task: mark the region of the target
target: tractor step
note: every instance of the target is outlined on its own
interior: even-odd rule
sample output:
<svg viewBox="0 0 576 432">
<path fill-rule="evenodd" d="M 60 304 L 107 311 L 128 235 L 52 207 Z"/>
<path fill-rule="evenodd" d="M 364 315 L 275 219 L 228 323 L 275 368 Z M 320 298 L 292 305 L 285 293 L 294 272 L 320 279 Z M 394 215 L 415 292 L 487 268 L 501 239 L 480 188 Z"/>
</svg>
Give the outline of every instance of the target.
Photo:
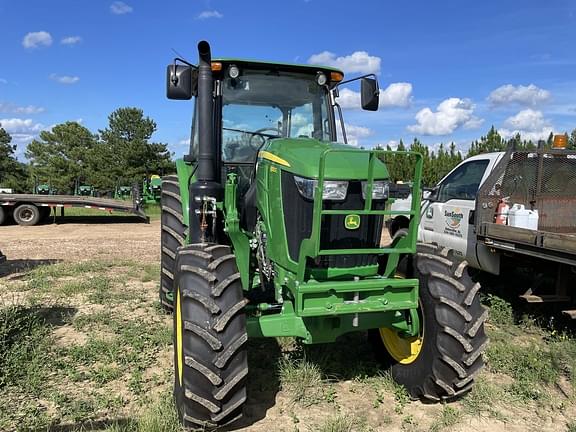
<svg viewBox="0 0 576 432">
<path fill-rule="evenodd" d="M 553 302 L 557 303 L 568 302 L 571 300 L 569 296 L 553 295 L 542 295 L 526 294 L 518 296 L 522 299 L 529 303 L 553 303 Z"/>
<path fill-rule="evenodd" d="M 564 310 L 563 309 L 562 314 L 572 319 L 576 319 L 576 310 Z"/>
</svg>

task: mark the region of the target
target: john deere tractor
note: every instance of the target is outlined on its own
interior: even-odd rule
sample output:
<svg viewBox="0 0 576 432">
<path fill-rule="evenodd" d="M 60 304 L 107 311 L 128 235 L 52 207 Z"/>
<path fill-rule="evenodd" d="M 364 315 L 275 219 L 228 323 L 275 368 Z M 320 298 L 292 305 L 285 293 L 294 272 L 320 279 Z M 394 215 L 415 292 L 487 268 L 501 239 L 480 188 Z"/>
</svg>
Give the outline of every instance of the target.
<svg viewBox="0 0 576 432">
<path fill-rule="evenodd" d="M 162 181 L 160 175 L 152 175 L 149 177 L 147 176 L 144 180 L 142 184 L 142 196 L 144 204 L 154 204 L 160 202 L 161 194 L 161 187 Z"/>
<path fill-rule="evenodd" d="M 448 251 L 431 245 L 417 245 L 422 158 L 416 153 L 407 156 L 415 161 L 409 192 L 414 197 L 411 208 L 403 212 L 411 220 L 405 234 L 389 242 L 381 241 L 384 217 L 394 214 L 387 204 L 402 191 L 389 181 L 389 173 L 382 160 L 395 154 L 379 150 L 363 150 L 336 141 L 338 128 L 346 142 L 343 117 L 337 99 L 341 86 L 355 80 L 344 81 L 342 71 L 330 67 L 258 62 L 233 59 L 212 59 L 208 42 L 198 43 L 199 59 L 197 66 L 177 58 L 167 69 L 167 96 L 171 99 L 196 99 L 189 153 L 176 163 L 178 174 L 162 178 L 162 265 L 160 299 L 165 309 L 174 311 L 174 396 L 180 419 L 186 427 L 216 428 L 235 421 L 242 415 L 248 374 L 247 339 L 261 337 L 295 337 L 305 344 L 328 343 L 349 332 L 367 331 L 377 354 L 390 366 L 392 375 L 413 397 L 436 401 L 452 399 L 468 391 L 483 362 L 482 355 L 486 342 L 483 325 L 486 315 L 476 296 L 480 287 L 471 280 L 465 263 Z M 362 108 L 374 111 L 378 107 L 379 88 L 375 75 L 359 77 Z"/>
</svg>

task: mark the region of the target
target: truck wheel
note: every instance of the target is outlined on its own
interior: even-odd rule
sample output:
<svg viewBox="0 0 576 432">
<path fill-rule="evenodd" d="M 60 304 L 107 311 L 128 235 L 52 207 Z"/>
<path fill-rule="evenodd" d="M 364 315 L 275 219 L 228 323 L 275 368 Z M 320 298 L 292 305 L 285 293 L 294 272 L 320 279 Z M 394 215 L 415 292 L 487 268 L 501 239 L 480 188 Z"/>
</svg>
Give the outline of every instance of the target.
<svg viewBox="0 0 576 432">
<path fill-rule="evenodd" d="M 473 282 L 467 272 L 467 263 L 452 256 L 447 249 L 431 245 L 419 244 L 417 254 L 413 257 L 408 257 L 407 277 L 418 277 L 420 285 L 419 292 L 421 330 L 420 335 L 412 338 L 403 337 L 393 330 L 385 328 L 370 331 L 370 337 L 379 359 L 391 367 L 392 376 L 399 383 L 405 386 L 411 397 L 436 401 L 453 399 L 471 390 L 474 378 L 483 367 L 483 354 L 488 342 L 484 329 L 484 323 L 489 313 L 480 303 L 478 292 L 481 285 Z"/>
<path fill-rule="evenodd" d="M 37 224 L 40 220 L 41 216 L 39 208 L 34 205 L 30 204 L 22 204 L 14 209 L 13 216 L 16 223 L 22 226 L 32 226 Z"/>
<path fill-rule="evenodd" d="M 186 232 L 182 210 L 182 204 L 178 179 L 176 175 L 167 176 L 162 179 L 161 204 L 161 280 L 159 294 L 160 304 L 165 311 L 172 312 L 173 308 L 173 284 L 175 264 L 175 260 L 177 248 L 185 244 Z"/>
<path fill-rule="evenodd" d="M 185 427 L 210 429 L 234 422 L 242 415 L 242 408 L 246 398 L 246 388 L 245 383 L 248 370 L 246 348 L 247 337 L 245 315 L 243 309 L 247 301 L 244 297 L 235 258 L 228 246 L 208 244 L 196 244 L 180 248 L 177 253 L 175 281 L 174 346 L 174 360 L 175 376 L 174 395 L 179 417 Z"/>
<path fill-rule="evenodd" d="M 7 211 L 3 209 L 5 208 L 0 207 L 0 225 L 2 225 L 6 222 L 7 216 Z"/>
</svg>

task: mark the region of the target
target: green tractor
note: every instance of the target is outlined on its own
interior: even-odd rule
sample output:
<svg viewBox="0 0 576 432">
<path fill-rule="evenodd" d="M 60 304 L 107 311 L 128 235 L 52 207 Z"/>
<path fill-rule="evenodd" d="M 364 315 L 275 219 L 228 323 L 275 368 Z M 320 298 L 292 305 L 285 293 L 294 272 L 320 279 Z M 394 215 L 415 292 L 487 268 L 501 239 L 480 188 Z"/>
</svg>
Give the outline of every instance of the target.
<svg viewBox="0 0 576 432">
<path fill-rule="evenodd" d="M 95 188 L 91 185 L 83 183 L 80 179 L 81 178 L 77 178 L 75 182 L 74 195 L 77 196 L 81 196 L 92 197 L 96 196 L 96 192 Z"/>
<path fill-rule="evenodd" d="M 388 203 L 402 191 L 390 181 L 383 159 L 395 153 L 378 150 L 363 150 L 337 142 L 337 127 L 346 141 L 342 112 L 337 102 L 338 90 L 345 82 L 341 71 L 328 67 L 258 62 L 232 59 L 212 60 L 208 42 L 198 43 L 199 62 L 196 66 L 178 58 L 167 68 L 167 96 L 171 99 L 196 99 L 189 153 L 176 162 L 177 174 L 162 178 L 161 252 L 162 256 L 160 298 L 163 307 L 174 312 L 174 396 L 180 420 L 187 427 L 217 428 L 239 419 L 246 401 L 247 339 L 254 337 L 295 337 L 305 344 L 334 342 L 342 334 L 366 330 L 377 354 L 390 366 L 393 377 L 406 387 L 412 397 L 433 401 L 449 400 L 466 393 L 483 365 L 482 353 L 487 343 L 483 325 L 487 315 L 477 296 L 480 286 L 471 280 L 465 263 L 449 251 L 417 243 L 421 186 L 422 156 L 410 153 L 416 162 L 409 192 L 415 197 L 405 214 L 411 219 L 406 234 L 387 243 L 381 241 L 384 218 L 394 213 Z M 379 88 L 374 75 L 360 76 L 362 108 L 374 111 L 378 106 Z"/>
<path fill-rule="evenodd" d="M 142 199 L 145 204 L 153 204 L 160 203 L 161 197 L 162 178 L 158 175 L 152 175 L 145 178 L 142 185 Z"/>
<path fill-rule="evenodd" d="M 39 183 L 37 179 L 35 179 L 33 192 L 34 194 L 45 195 L 55 195 L 57 194 L 57 190 L 53 187 L 52 186 L 50 182 L 46 183 Z"/>
<path fill-rule="evenodd" d="M 115 189 L 114 195 L 114 199 L 121 200 L 127 200 L 131 199 L 132 195 L 132 187 L 125 185 L 118 184 Z"/>
</svg>

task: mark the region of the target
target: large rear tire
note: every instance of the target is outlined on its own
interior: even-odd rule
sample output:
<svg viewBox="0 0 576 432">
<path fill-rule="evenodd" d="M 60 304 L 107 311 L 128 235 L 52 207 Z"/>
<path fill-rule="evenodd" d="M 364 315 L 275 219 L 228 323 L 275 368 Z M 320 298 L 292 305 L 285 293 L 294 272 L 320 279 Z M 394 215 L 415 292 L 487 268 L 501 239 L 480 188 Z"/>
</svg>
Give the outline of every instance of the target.
<svg viewBox="0 0 576 432">
<path fill-rule="evenodd" d="M 14 219 L 17 224 L 23 226 L 34 226 L 40 221 L 41 217 L 41 213 L 38 207 L 32 204 L 21 204 L 14 209 L 13 216 Z"/>
<path fill-rule="evenodd" d="M 173 308 L 173 289 L 174 281 L 175 261 L 177 249 L 185 244 L 186 232 L 187 227 L 184 223 L 180 190 L 178 179 L 176 175 L 167 176 L 162 179 L 161 204 L 161 280 L 159 294 L 160 304 L 163 309 L 168 312 L 172 312 Z"/>
<path fill-rule="evenodd" d="M 405 386 L 411 397 L 437 401 L 454 399 L 469 391 L 472 387 L 474 378 L 483 368 L 483 354 L 488 342 L 483 326 L 489 312 L 480 304 L 478 293 L 481 285 L 472 281 L 467 271 L 467 263 L 453 256 L 449 250 L 432 245 L 419 244 L 417 254 L 413 257 L 408 257 L 407 277 L 418 277 L 420 285 L 419 291 L 421 331 L 420 336 L 413 338 L 404 338 L 388 329 L 372 330 L 369 334 L 378 358 L 390 367 L 393 378 L 399 383 Z"/>
<path fill-rule="evenodd" d="M 234 422 L 242 415 L 242 409 L 246 399 L 246 388 L 245 383 L 248 370 L 246 348 L 247 337 L 244 307 L 247 301 L 244 297 L 235 258 L 228 246 L 208 244 L 196 244 L 180 248 L 177 253 L 175 281 L 174 346 L 174 363 L 175 375 L 174 396 L 179 417 L 184 427 L 212 429 Z"/>
</svg>

